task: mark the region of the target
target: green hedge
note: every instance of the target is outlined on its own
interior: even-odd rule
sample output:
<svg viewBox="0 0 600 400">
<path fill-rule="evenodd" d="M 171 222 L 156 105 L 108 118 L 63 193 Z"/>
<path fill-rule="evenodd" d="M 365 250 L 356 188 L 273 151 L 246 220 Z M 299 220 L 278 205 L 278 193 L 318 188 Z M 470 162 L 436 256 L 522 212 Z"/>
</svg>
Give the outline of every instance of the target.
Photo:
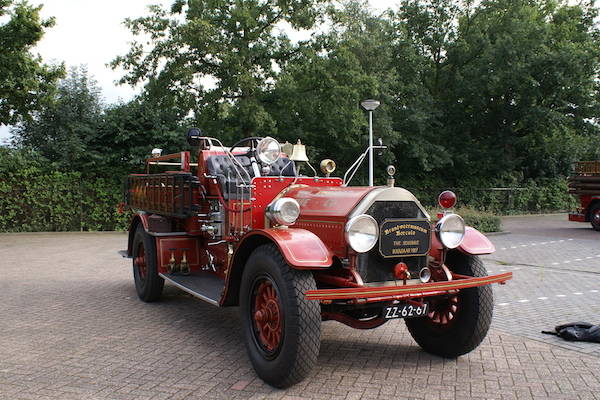
<svg viewBox="0 0 600 400">
<path fill-rule="evenodd" d="M 501 218 L 495 214 L 483 211 L 479 211 L 471 208 L 462 207 L 452 211 L 454 212 L 462 217 L 467 225 L 472 227 L 482 232 L 498 232 L 502 231 Z M 442 212 L 439 208 L 428 210 L 433 220 L 438 212 Z"/>
<path fill-rule="evenodd" d="M 118 214 L 118 204 L 122 199 L 121 173 L 111 176 L 58 170 L 36 154 L 31 152 L 0 147 L 0 232 L 53 231 L 89 231 L 126 229 L 129 216 Z M 500 215 L 505 214 L 568 210 L 576 207 L 576 199 L 567 193 L 566 179 L 544 181 L 540 183 L 532 182 L 524 186 L 508 190 L 470 187 L 452 188 L 458 195 L 459 212 L 468 224 L 484 232 L 500 231 Z M 437 195 L 446 188 L 409 188 L 425 206 L 431 209 L 437 206 Z"/>
<path fill-rule="evenodd" d="M 490 188 L 479 188 L 475 185 L 456 188 L 409 188 L 426 207 L 437 207 L 437 196 L 444 190 L 453 190 L 458 196 L 458 207 L 465 207 L 469 209 L 483 211 L 500 215 L 565 211 L 573 209 L 577 206 L 577 199 L 573 196 L 568 194 L 567 180 L 562 178 L 536 182 L 532 181 L 525 185 L 507 188 L 502 187 Z"/>
<path fill-rule="evenodd" d="M 85 176 L 78 172 L 65 172 L 54 170 L 32 153 L 17 152 L 9 149 L 0 149 L 0 232 L 59 231 L 84 231 L 117 230 L 125 229 L 129 216 L 118 212 L 118 204 L 122 199 L 122 189 L 118 177 Z"/>
</svg>

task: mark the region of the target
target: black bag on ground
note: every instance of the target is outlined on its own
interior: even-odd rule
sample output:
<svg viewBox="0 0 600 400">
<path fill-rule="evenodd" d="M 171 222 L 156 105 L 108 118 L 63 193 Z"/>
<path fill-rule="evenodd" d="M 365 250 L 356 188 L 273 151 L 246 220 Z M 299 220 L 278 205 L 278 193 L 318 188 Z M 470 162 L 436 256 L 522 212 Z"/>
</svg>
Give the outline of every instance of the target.
<svg viewBox="0 0 600 400">
<path fill-rule="evenodd" d="M 555 331 L 542 331 L 542 333 L 556 335 L 568 341 L 584 341 L 600 343 L 600 325 L 595 325 L 585 322 L 575 322 L 573 323 L 563 324 L 555 327 Z"/>
</svg>

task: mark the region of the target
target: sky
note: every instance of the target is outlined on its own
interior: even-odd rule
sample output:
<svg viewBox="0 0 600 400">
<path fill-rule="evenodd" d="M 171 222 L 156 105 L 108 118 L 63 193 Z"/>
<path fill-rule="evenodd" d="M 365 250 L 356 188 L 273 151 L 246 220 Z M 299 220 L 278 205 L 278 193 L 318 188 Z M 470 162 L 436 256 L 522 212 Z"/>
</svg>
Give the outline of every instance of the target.
<svg viewBox="0 0 600 400">
<path fill-rule="evenodd" d="M 125 18 L 145 15 L 149 4 L 171 5 L 172 0 L 156 0 L 152 1 L 134 0 L 108 0 L 100 1 L 78 0 L 49 0 L 43 1 L 29 0 L 32 5 L 42 4 L 42 17 L 55 17 L 56 25 L 48 30 L 33 52 L 40 55 L 45 63 L 57 63 L 64 62 L 67 67 L 86 65 L 90 74 L 95 78 L 102 91 L 103 100 L 107 103 L 130 100 L 141 89 L 123 85 L 118 85 L 114 82 L 122 76 L 122 71 L 112 69 L 106 65 L 117 55 L 125 54 L 129 48 L 129 44 L 134 38 L 122 23 Z M 378 12 L 396 5 L 400 0 L 369 0 L 371 7 Z M 8 127 L 0 125 L 0 145 L 10 136 Z"/>
</svg>

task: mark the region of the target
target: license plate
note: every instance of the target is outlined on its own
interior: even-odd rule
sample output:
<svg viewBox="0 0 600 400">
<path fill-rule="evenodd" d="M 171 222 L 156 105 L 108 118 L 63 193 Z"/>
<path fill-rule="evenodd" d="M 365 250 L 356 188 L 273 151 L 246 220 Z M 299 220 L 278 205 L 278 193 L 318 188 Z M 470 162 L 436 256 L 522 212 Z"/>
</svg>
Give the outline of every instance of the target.
<svg viewBox="0 0 600 400">
<path fill-rule="evenodd" d="M 402 304 L 391 306 L 387 306 L 383 308 L 383 315 L 384 319 L 407 318 L 421 317 L 426 315 L 428 306 L 425 302 L 422 306 L 417 306 L 410 304 Z"/>
</svg>

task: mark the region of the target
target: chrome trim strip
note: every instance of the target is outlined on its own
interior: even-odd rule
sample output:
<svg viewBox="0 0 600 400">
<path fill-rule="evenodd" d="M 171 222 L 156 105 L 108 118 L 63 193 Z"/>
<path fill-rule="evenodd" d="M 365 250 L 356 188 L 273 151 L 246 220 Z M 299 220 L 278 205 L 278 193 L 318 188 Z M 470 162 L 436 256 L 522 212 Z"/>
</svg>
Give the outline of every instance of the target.
<svg viewBox="0 0 600 400">
<path fill-rule="evenodd" d="M 431 220 L 430 216 L 418 200 L 412 193 L 405 189 L 397 187 L 377 187 L 366 195 L 359 203 L 349 215 L 348 218 L 349 219 L 357 215 L 364 214 L 375 201 L 414 201 L 418 207 L 429 221 Z"/>
<path fill-rule="evenodd" d="M 172 280 L 168 277 L 161 273 L 158 274 L 158 275 L 180 289 L 192 295 L 193 296 L 205 301 L 213 305 L 218 306 L 219 306 L 219 302 L 216 301 L 200 294 L 191 290 L 188 288 Z"/>
<path fill-rule="evenodd" d="M 179 236 L 188 236 L 188 233 L 186 232 L 167 232 L 161 233 L 157 232 L 147 231 L 148 234 L 152 236 L 159 237 Z"/>
</svg>

